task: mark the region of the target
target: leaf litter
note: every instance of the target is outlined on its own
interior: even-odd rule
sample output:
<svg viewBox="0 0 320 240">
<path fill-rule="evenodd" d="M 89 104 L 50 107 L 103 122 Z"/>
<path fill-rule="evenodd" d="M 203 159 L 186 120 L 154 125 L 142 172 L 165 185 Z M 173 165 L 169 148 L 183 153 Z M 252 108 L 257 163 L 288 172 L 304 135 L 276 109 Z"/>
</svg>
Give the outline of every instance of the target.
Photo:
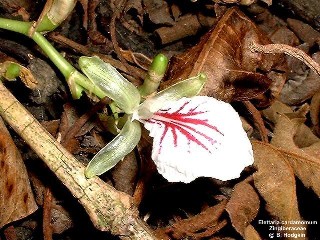
<svg viewBox="0 0 320 240">
<path fill-rule="evenodd" d="M 233 7 L 238 1 L 213 1 L 212 5 L 201 5 L 200 1 L 188 2 L 185 7 L 178 3 L 151 1 L 129 1 L 122 7 L 113 0 L 113 8 L 124 7 L 124 18 L 116 16 L 112 26 L 113 36 L 103 31 L 98 25 L 106 26 L 112 14 L 104 3 L 81 1 L 84 10 L 83 25 L 90 33 L 90 40 L 81 47 L 91 53 L 101 51 L 108 56 L 116 53 L 123 56 L 126 63 L 117 62 L 127 75 L 131 73 L 126 68 L 129 63 L 139 70 L 140 66 L 129 59 L 141 53 L 133 52 L 132 42 L 150 42 L 150 34 L 158 35 L 175 32 L 185 19 L 192 19 L 195 27 L 183 33 L 176 33 L 174 37 L 169 36 L 163 49 L 171 58 L 169 70 L 161 88 L 165 88 L 178 81 L 204 71 L 210 79 L 200 95 L 208 95 L 232 103 L 244 118 L 252 113 L 252 119 L 246 119 L 253 147 L 255 161 L 253 166 L 247 168 L 241 177 L 237 180 L 223 182 L 213 179 L 199 179 L 188 185 L 166 183 L 156 172 L 154 164 L 150 160 L 150 139 L 144 134 L 144 139 L 138 147 L 137 155 L 134 151 L 110 173 L 103 176 L 104 180 L 118 189 L 134 197 L 136 204 L 140 205 L 141 215 L 155 230 L 160 239 L 267 239 L 269 231 L 262 229 L 259 220 L 301 221 L 310 218 L 299 210 L 308 199 L 300 194 L 298 181 L 320 197 L 320 140 L 319 119 L 320 113 L 319 76 L 299 61 L 280 54 L 270 54 L 251 52 L 249 45 L 253 43 L 260 44 L 285 43 L 302 48 L 318 62 L 319 32 L 311 24 L 293 19 L 280 19 L 269 12 L 268 8 L 260 4 L 249 4 L 241 9 Z M 103 121 L 75 115 L 73 102 L 68 98 L 68 104 L 61 108 L 61 118 L 46 122 L 55 134 L 60 123 L 59 133 L 67 144 L 70 151 L 84 159 L 98 151 L 97 145 L 108 142 L 111 138 L 108 134 L 103 133 Z M 11 187 L 29 195 L 27 202 L 21 203 L 20 193 L 10 197 L 14 201 L 3 201 L 9 193 L 4 190 L 0 192 L 2 204 L 1 226 L 10 225 L 14 221 L 31 214 L 36 208 L 32 191 L 27 181 L 28 177 L 20 158 L 12 160 L 13 153 L 9 159 L 18 163 L 10 163 L 11 168 L 1 167 L 20 174 L 1 174 L 0 184 L 16 179 Z M 186 49 L 187 41 L 179 39 L 206 29 L 207 33 L 203 35 L 199 42 Z M 65 234 L 65 229 L 78 228 L 69 222 L 76 222 L 75 217 L 66 213 L 68 223 L 60 225 L 55 232 Z M 130 43 L 116 43 L 118 49 L 112 50 L 112 43 L 122 38 L 116 35 L 124 36 L 134 29 L 135 35 L 129 35 Z M 150 195 L 160 192 L 168 200 L 161 200 L 154 204 L 150 202 Z M 197 15 L 187 9 L 191 6 L 201 6 L 205 11 Z M 154 209 L 162 207 L 159 202 L 164 203 L 165 210 L 162 215 L 156 215 Z M 300 234 L 305 234 L 311 239 L 318 237 L 316 234 L 308 236 L 309 232 L 301 229 Z M 14 151 L 10 145 L 2 152 Z M 1 166 L 7 166 L 9 160 L 1 161 Z M 244 102 L 246 109 L 242 106 L 237 102 Z M 146 59 L 153 57 L 146 52 Z M 50 96 L 46 96 L 46 101 L 51 101 Z M 62 211 L 55 216 L 62 217 Z M 37 205 L 42 205 L 44 201 L 39 201 Z M 217 12 L 211 15 L 208 10 Z M 146 25 L 149 32 L 143 30 Z M 219 19 L 214 14 L 223 16 Z M 264 1 L 271 5 L 272 1 Z M 89 111 L 89 116 L 95 115 Z M 0 189 L 9 189 L 5 186 Z M 99 18 L 95 18 L 97 12 Z"/>
</svg>

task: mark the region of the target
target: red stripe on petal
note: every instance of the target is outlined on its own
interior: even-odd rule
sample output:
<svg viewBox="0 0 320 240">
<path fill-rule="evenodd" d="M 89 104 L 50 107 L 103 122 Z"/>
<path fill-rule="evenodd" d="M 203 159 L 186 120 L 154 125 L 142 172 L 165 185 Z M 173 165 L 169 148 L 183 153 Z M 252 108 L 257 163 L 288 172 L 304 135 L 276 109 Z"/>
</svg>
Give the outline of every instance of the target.
<svg viewBox="0 0 320 240">
<path fill-rule="evenodd" d="M 201 103 L 196 107 L 189 109 L 187 108 L 190 101 L 187 101 L 177 110 L 171 113 L 169 112 L 172 108 L 164 109 L 160 110 L 154 114 L 152 118 L 147 120 L 147 122 L 152 123 L 160 124 L 164 126 L 163 132 L 160 139 L 159 153 L 160 155 L 162 143 L 170 130 L 172 134 L 173 141 L 174 147 L 177 147 L 179 141 L 177 132 L 180 132 L 188 141 L 188 145 L 192 142 L 196 144 L 207 151 L 210 149 L 206 146 L 206 142 L 202 142 L 197 138 L 197 134 L 198 135 L 206 139 L 212 145 L 218 141 L 211 137 L 210 130 L 212 130 L 217 133 L 223 136 L 223 134 L 217 127 L 213 125 L 208 123 L 208 119 L 200 119 L 201 115 L 210 114 L 206 111 L 199 111 L 197 110 Z M 209 129 L 205 132 L 197 131 L 198 126 L 203 126 Z M 187 112 L 181 112 L 185 110 Z"/>
</svg>

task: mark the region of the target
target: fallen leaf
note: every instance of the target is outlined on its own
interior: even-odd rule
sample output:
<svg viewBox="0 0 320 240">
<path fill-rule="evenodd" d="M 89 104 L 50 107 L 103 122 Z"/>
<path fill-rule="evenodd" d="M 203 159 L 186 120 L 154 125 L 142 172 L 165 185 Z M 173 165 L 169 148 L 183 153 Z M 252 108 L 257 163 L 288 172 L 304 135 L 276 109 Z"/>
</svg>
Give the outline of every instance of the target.
<svg viewBox="0 0 320 240">
<path fill-rule="evenodd" d="M 115 166 L 111 173 L 113 178 L 114 186 L 117 190 L 124 192 L 132 196 L 133 194 L 136 183 L 138 172 L 138 166 L 139 168 L 135 154 L 135 152 L 131 152 L 121 161 Z"/>
<path fill-rule="evenodd" d="M 210 235 L 202 236 L 200 237 L 206 237 L 210 236 L 220 229 L 226 225 L 226 221 L 218 221 L 225 208 L 227 202 L 228 201 L 224 200 L 216 205 L 208 208 L 196 215 L 187 219 L 183 219 L 172 224 L 172 226 L 168 227 L 164 230 L 166 233 L 170 233 L 176 239 L 181 239 L 187 236 L 193 236 L 197 239 L 197 234 L 204 234 L 210 232 Z M 216 230 L 211 232 L 210 229 Z"/>
<path fill-rule="evenodd" d="M 70 136 L 70 134 L 68 135 L 70 129 L 75 123 L 79 117 L 77 114 L 75 108 L 70 104 L 68 103 L 63 105 L 64 110 L 62 114 L 62 115 L 59 128 L 59 132 L 61 135 L 61 143 L 65 144 L 66 149 L 72 153 L 77 153 L 80 149 L 80 147 L 78 139 L 74 136 Z M 69 140 L 65 143 L 66 139 L 68 139 Z"/>
<path fill-rule="evenodd" d="M 35 87 L 31 93 L 30 97 L 35 103 L 40 104 L 50 102 L 49 99 L 54 93 L 58 92 L 58 88 L 60 87 L 63 89 L 61 81 L 57 76 L 56 72 L 53 69 L 48 63 L 43 60 L 39 58 L 34 57 L 30 59 L 27 67 L 30 71 L 36 80 L 36 86 L 34 82 L 30 82 L 33 80 L 29 78 L 28 83 L 30 85 L 34 83 Z M 27 85 L 26 81 L 23 82 Z"/>
<path fill-rule="evenodd" d="M 51 220 L 52 232 L 55 234 L 60 234 L 66 231 L 72 227 L 74 226 L 73 223 L 72 219 L 69 212 L 63 207 L 62 206 L 57 204 L 55 202 L 51 210 L 52 219 Z"/>
<path fill-rule="evenodd" d="M 272 4 L 272 0 L 262 0 L 260 1 L 264 2 L 269 6 L 273 5 Z"/>
<path fill-rule="evenodd" d="M 58 199 L 55 192 L 54 194 L 53 192 L 51 204 L 50 210 L 51 208 L 51 213 L 50 224 L 52 228 L 52 233 L 59 234 L 64 232 L 74 226 L 72 217 L 71 217 L 69 212 L 63 206 L 64 202 L 61 199 L 61 195 Z M 46 178 L 43 173 L 40 177 L 33 172 L 29 173 L 30 178 L 29 178 L 33 188 L 35 199 L 38 205 L 44 206 L 44 202 L 45 194 L 47 189 L 55 189 L 53 188 L 59 189 L 60 185 L 57 186 L 56 182 L 51 182 L 49 178 L 45 179 Z M 49 180 L 49 182 L 46 181 Z M 58 191 L 53 191 L 56 192 Z"/>
<path fill-rule="evenodd" d="M 290 74 L 288 74 L 288 80 L 283 87 L 280 97 L 281 101 L 289 105 L 295 105 L 299 104 L 312 97 L 315 93 L 319 92 L 320 88 L 320 76 L 312 70 L 307 68 L 303 63 L 299 62 L 300 60 L 295 59 L 295 60 L 291 59 L 289 62 Z M 312 58 L 315 62 L 320 63 L 320 52 L 317 52 L 312 55 Z"/>
<path fill-rule="evenodd" d="M 81 5 L 83 9 L 83 15 L 82 20 L 83 24 L 82 22 L 84 28 L 87 29 L 88 25 L 88 0 L 79 0 L 79 2 Z"/>
<path fill-rule="evenodd" d="M 7 224 L 25 217 L 37 210 L 37 206 L 35 202 L 34 197 L 30 185 L 27 172 L 20 154 L 17 149 L 1 118 L 0 120 L 0 146 L 1 150 L 0 161 L 0 209 L 0 228 Z"/>
<path fill-rule="evenodd" d="M 272 105 L 262 111 L 262 113 L 265 118 L 273 123 L 276 123 L 279 117 L 279 114 L 288 113 L 293 113 L 293 110 L 287 105 L 278 100 L 275 100 L 272 104 Z"/>
<path fill-rule="evenodd" d="M 290 30 L 285 26 L 282 26 L 275 30 L 270 37 L 271 41 L 274 43 L 286 44 L 292 46 L 298 46 L 300 43 L 300 41 L 296 35 Z"/>
<path fill-rule="evenodd" d="M 253 43 L 267 44 L 271 41 L 261 32 L 257 28 L 252 21 L 236 8 L 231 8 L 222 17 L 215 28 L 202 37 L 201 41 L 195 46 L 186 52 L 176 56 L 171 59 L 167 77 L 168 80 L 163 83 L 161 87 L 162 89 L 179 81 L 198 74 L 200 72 L 207 74 L 208 80 L 200 95 L 212 96 L 227 102 L 241 100 L 246 100 L 254 98 L 271 88 L 272 95 L 276 96 L 280 91 L 285 80 L 285 75 L 283 71 L 285 70 L 284 59 L 281 55 L 277 55 L 254 53 L 249 50 L 249 45 Z M 272 70 L 277 69 L 282 74 L 275 74 Z M 275 77 L 273 80 L 269 79 L 268 75 Z"/>
<path fill-rule="evenodd" d="M 252 225 L 248 225 L 245 229 L 244 235 L 244 239 L 247 240 L 261 240 L 261 238 L 257 231 L 256 231 Z"/>
<path fill-rule="evenodd" d="M 296 19 L 288 18 L 287 21 L 288 25 L 297 36 L 304 42 L 308 43 L 309 46 L 313 46 L 320 37 L 320 33 L 314 29 L 308 24 Z"/>
<path fill-rule="evenodd" d="M 60 123 L 60 119 L 56 119 L 58 120 L 44 121 L 42 121 L 41 124 L 52 136 L 56 137 L 59 127 Z"/>
<path fill-rule="evenodd" d="M 258 195 L 251 185 L 247 182 L 244 181 L 237 184 L 234 189 L 231 196 L 230 200 L 227 204 L 226 209 L 230 217 L 232 224 L 235 229 L 241 236 L 245 237 L 246 233 L 246 229 L 250 224 L 253 219 L 257 216 L 259 210 L 260 202 Z"/>
<path fill-rule="evenodd" d="M 311 101 L 310 108 L 310 115 L 314 130 L 318 135 L 319 137 L 320 135 L 320 91 L 313 96 L 313 97 Z"/>
<path fill-rule="evenodd" d="M 311 147 L 312 149 L 313 147 L 311 146 L 315 145 L 320 142 L 320 140 L 312 131 L 309 127 L 302 123 L 297 127 L 297 129 L 294 134 L 293 136 L 293 140 L 295 144 L 297 147 L 303 149 L 307 154 L 308 150 L 305 150 Z M 311 151 L 310 154 L 312 155 Z"/>
<path fill-rule="evenodd" d="M 318 158 L 316 158 L 309 156 L 305 156 L 307 155 L 302 156 L 299 154 L 284 150 L 280 151 L 284 157 L 285 156 L 290 162 L 290 164 L 294 170 L 295 174 L 302 182 L 306 187 L 311 188 L 320 198 L 320 162 Z"/>
<path fill-rule="evenodd" d="M 166 1 L 157 1 L 143 0 L 143 3 L 145 11 L 147 14 L 149 19 L 153 24 L 168 25 L 170 26 L 174 24 L 174 21 L 170 14 L 169 7 Z"/>
<path fill-rule="evenodd" d="M 320 141 L 316 141 L 317 137 L 315 136 L 306 138 L 304 139 L 309 139 L 308 144 L 312 143 L 311 145 L 300 148 L 295 144 L 294 138 L 296 135 L 299 128 L 304 125 L 302 119 L 289 119 L 286 115 L 281 115 L 276 125 L 274 132 L 274 136 L 271 141 L 271 144 L 277 147 L 281 151 L 282 155 L 288 159 L 288 163 L 292 166 L 297 176 L 303 183 L 307 187 L 311 187 L 319 197 L 320 195 L 320 167 L 319 148 L 318 148 Z M 310 130 L 309 135 L 312 134 Z M 305 129 L 303 132 L 307 132 Z M 306 142 L 303 143 L 306 145 Z"/>
<path fill-rule="evenodd" d="M 253 165 L 257 168 L 257 172 L 253 174 L 254 180 L 254 184 L 257 189 L 266 202 L 266 209 L 274 216 L 283 221 L 297 220 L 297 221 L 301 220 L 297 202 L 296 191 L 295 178 L 293 170 L 283 155 L 269 144 L 256 141 L 252 141 L 255 161 Z"/>
</svg>

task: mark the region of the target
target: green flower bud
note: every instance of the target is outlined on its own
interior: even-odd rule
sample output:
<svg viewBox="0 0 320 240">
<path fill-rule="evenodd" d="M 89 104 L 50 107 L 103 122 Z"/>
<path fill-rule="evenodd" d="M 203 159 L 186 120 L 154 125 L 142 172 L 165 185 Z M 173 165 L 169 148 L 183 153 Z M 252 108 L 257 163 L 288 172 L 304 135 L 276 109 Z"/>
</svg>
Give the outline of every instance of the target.
<svg viewBox="0 0 320 240">
<path fill-rule="evenodd" d="M 163 78 L 167 68 L 168 64 L 168 59 L 165 55 L 161 54 L 157 54 L 154 58 L 149 68 L 148 73 L 145 79 L 143 84 L 139 87 L 139 90 L 142 96 L 147 96 L 155 92 L 159 86 L 160 83 Z"/>
<path fill-rule="evenodd" d="M 5 78 L 9 80 L 13 80 L 17 78 L 18 77 L 19 77 L 21 70 L 22 65 L 21 67 L 20 65 L 13 62 L 10 62 L 7 67 L 6 71 L 4 75 Z"/>
<path fill-rule="evenodd" d="M 154 112 L 158 111 L 167 101 L 175 101 L 180 99 L 184 97 L 192 97 L 196 95 L 200 92 L 204 85 L 207 79 L 206 75 L 202 73 L 198 75 L 190 78 L 179 82 L 161 91 L 154 96 L 146 99 L 139 107 L 139 109 L 134 114 L 133 119 L 148 118 L 152 116 Z"/>
<path fill-rule="evenodd" d="M 140 94 L 136 87 L 126 79 L 110 64 L 106 63 L 96 56 L 92 57 L 83 57 L 85 56 L 79 58 L 79 64 L 81 69 L 88 78 L 106 94 L 110 98 L 116 103 L 116 105 L 126 113 L 131 114 L 138 106 L 140 102 Z"/>
<path fill-rule="evenodd" d="M 90 178 L 104 173 L 112 168 L 129 153 L 133 150 L 138 143 L 141 137 L 141 128 L 140 123 L 136 121 L 132 121 L 129 119 L 125 124 L 118 135 L 109 143 L 97 153 L 89 163 L 85 171 L 86 178 Z"/>
</svg>

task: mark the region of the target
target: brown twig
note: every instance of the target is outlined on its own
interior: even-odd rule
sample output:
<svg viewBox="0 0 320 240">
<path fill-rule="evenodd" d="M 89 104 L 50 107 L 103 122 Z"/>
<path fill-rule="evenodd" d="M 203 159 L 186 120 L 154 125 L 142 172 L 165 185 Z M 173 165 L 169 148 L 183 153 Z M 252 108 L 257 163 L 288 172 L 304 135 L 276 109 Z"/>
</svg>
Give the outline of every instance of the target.
<svg viewBox="0 0 320 240">
<path fill-rule="evenodd" d="M 320 65 L 316 62 L 307 54 L 303 51 L 297 48 L 284 44 L 273 44 L 261 45 L 256 43 L 252 43 L 249 47 L 251 51 L 256 52 L 260 52 L 270 54 L 279 54 L 283 53 L 298 59 L 304 63 L 310 68 L 314 71 L 320 76 Z"/>
<path fill-rule="evenodd" d="M 152 232 L 138 217 L 138 212 L 133 204 L 132 199 L 129 195 L 118 191 L 97 177 L 86 179 L 84 172 L 85 168 L 73 155 L 61 146 L 44 128 L 19 102 L 4 86 L 0 80 L 0 114 L 4 119 L 30 146 L 35 152 L 46 164 L 49 168 L 83 206 L 96 228 L 105 231 L 109 231 L 115 235 L 119 235 L 121 239 L 141 240 L 139 239 L 152 240 L 156 239 Z"/>
<path fill-rule="evenodd" d="M 255 124 L 260 134 L 261 138 L 262 141 L 268 143 L 268 131 L 265 126 L 264 123 L 264 122 L 260 113 L 253 104 L 249 101 L 243 101 L 244 104 L 247 109 L 251 114 L 253 118 Z"/>
<path fill-rule="evenodd" d="M 52 229 L 51 222 L 52 204 L 52 193 L 51 191 L 47 186 L 44 193 L 43 208 L 43 236 L 44 240 L 52 240 Z"/>
</svg>

